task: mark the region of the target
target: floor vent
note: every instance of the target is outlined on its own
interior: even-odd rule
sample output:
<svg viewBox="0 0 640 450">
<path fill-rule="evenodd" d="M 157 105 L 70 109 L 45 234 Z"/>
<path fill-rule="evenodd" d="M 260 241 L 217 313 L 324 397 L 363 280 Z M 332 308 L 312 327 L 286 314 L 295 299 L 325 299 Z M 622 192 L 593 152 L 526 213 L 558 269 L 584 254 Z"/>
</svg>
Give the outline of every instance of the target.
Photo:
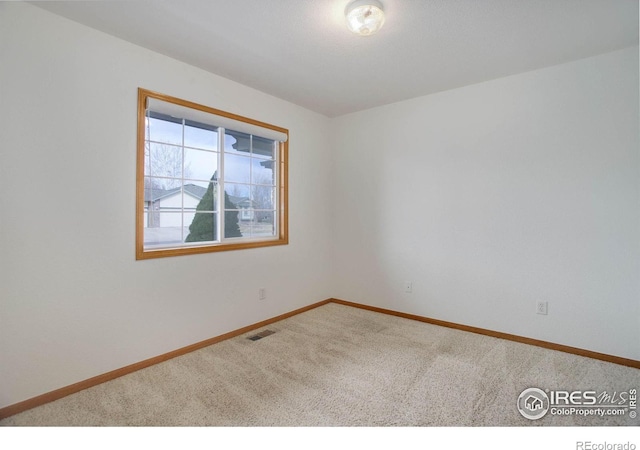
<svg viewBox="0 0 640 450">
<path fill-rule="evenodd" d="M 274 331 L 269 330 L 265 330 L 261 332 L 256 334 L 249 337 L 248 338 L 249 340 L 256 341 L 273 334 L 276 332 Z"/>
</svg>

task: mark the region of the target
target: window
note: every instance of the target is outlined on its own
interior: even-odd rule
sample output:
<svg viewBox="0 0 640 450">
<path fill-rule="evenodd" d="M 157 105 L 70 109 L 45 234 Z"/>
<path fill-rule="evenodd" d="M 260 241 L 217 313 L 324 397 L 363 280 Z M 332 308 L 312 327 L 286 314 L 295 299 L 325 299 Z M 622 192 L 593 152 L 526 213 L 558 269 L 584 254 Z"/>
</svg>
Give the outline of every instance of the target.
<svg viewBox="0 0 640 450">
<path fill-rule="evenodd" d="M 138 102 L 136 257 L 142 259 L 288 244 L 287 184 L 287 170 L 288 130 L 183 100 L 139 89 Z"/>
</svg>

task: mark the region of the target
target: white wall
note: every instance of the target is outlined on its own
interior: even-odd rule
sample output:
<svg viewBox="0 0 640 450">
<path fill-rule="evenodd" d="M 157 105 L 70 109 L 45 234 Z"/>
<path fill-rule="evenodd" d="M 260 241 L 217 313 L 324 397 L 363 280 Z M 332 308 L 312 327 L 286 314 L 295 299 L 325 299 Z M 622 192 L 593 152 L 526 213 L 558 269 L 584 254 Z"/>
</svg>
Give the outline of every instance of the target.
<svg viewBox="0 0 640 450">
<path fill-rule="evenodd" d="M 22 2 L 0 2 L 0 407 L 263 320 L 330 297 L 329 220 L 331 206 L 325 189 L 330 165 L 326 134 L 328 118 L 61 18 Z M 136 103 L 138 86 L 205 104 L 290 129 L 290 244 L 286 246 L 135 262 L 135 216 Z M 258 287 L 266 287 L 268 299 L 258 302 Z"/>
<path fill-rule="evenodd" d="M 335 183 L 334 224 L 336 297 L 425 316 L 520 335 L 640 360 L 640 183 L 638 93 L 638 47 L 343 116 L 332 121 L 335 133 Z M 549 301 L 549 316 L 535 315 L 536 301 Z M 405 295 L 402 283 L 413 280 L 413 293 Z"/>
</svg>

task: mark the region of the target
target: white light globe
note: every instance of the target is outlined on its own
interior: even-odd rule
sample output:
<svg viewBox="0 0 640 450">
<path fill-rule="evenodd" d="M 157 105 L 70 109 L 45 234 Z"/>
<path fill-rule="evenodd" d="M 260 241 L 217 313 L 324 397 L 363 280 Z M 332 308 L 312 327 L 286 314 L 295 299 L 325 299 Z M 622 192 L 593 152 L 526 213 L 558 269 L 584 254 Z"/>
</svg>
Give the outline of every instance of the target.
<svg viewBox="0 0 640 450">
<path fill-rule="evenodd" d="M 381 28 L 385 19 L 381 4 L 376 0 L 358 0 L 349 4 L 346 9 L 346 15 L 348 28 L 353 32 L 360 35 L 365 36 L 371 35 Z"/>
</svg>

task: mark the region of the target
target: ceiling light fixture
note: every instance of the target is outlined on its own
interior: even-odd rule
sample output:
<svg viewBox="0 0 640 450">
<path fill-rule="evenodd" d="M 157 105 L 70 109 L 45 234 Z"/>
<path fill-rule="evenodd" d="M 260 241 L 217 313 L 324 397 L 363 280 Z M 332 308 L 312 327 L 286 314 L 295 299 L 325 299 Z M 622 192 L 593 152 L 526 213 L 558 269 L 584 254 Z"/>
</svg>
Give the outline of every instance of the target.
<svg viewBox="0 0 640 450">
<path fill-rule="evenodd" d="M 373 34 L 381 28 L 385 20 L 382 4 L 377 0 L 356 0 L 348 4 L 345 13 L 347 20 L 347 25 L 350 30 L 355 33 L 363 36 L 367 36 Z"/>
</svg>

